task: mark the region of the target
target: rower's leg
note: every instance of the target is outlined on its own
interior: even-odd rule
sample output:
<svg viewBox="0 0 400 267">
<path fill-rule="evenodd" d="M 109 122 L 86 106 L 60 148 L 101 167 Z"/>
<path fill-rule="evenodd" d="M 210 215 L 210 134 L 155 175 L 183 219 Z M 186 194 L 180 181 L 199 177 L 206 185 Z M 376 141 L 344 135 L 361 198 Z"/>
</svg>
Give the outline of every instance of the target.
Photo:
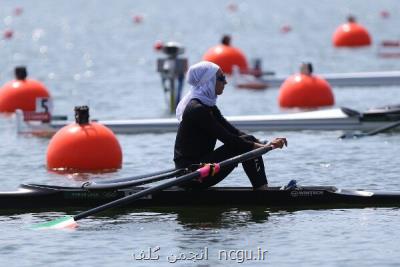
<svg viewBox="0 0 400 267">
<path fill-rule="evenodd" d="M 262 157 L 259 157 L 242 163 L 243 167 L 244 170 L 250 180 L 251 184 L 252 184 L 253 188 L 257 189 L 258 188 L 267 188 L 268 183 L 267 178 L 265 172 L 265 168 L 264 163 Z"/>
<path fill-rule="evenodd" d="M 251 183 L 254 189 L 263 190 L 267 189 L 268 187 L 268 183 L 265 171 L 265 168 L 262 156 L 242 163 L 243 168 Z M 261 142 L 254 137 L 255 136 L 249 135 L 242 135 L 241 137 L 253 142 Z"/>
</svg>

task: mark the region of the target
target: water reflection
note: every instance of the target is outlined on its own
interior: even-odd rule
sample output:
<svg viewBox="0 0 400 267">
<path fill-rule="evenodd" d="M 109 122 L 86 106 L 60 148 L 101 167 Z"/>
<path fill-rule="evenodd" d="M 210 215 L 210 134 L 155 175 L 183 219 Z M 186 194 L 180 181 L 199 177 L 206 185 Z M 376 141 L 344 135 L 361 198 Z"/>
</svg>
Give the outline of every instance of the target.
<svg viewBox="0 0 400 267">
<path fill-rule="evenodd" d="M 131 212 L 123 214 L 109 211 L 105 213 L 102 213 L 100 218 L 95 218 L 92 220 L 101 220 L 105 224 L 109 224 L 113 227 L 123 224 L 135 223 L 136 224 L 148 224 L 164 222 L 174 222 L 186 229 L 217 229 L 246 227 L 250 224 L 267 222 L 270 215 L 269 211 L 262 207 L 245 207 L 241 208 L 221 207 L 170 207 L 166 208 L 154 208 L 136 209 Z"/>
<path fill-rule="evenodd" d="M 227 228 L 243 227 L 251 223 L 262 223 L 268 221 L 269 214 L 264 207 L 248 208 L 245 207 L 241 208 L 219 207 L 190 207 L 192 208 L 181 209 L 177 211 L 177 222 L 181 225 L 186 228 L 196 229 Z"/>
<path fill-rule="evenodd" d="M 241 207 L 237 208 L 225 207 L 179 207 L 157 208 L 129 209 L 116 209 L 107 211 L 100 214 L 83 220 L 79 223 L 80 229 L 85 230 L 87 225 L 93 229 L 100 230 L 106 227 L 107 229 L 126 224 L 148 224 L 164 222 L 172 222 L 182 226 L 185 229 L 217 229 L 246 227 L 250 224 L 260 224 L 267 221 L 270 215 L 269 210 L 263 207 Z M 71 208 L 61 210 L 63 212 L 51 212 L 43 210 L 37 210 L 33 213 L 21 214 L 14 210 L 3 211 L 0 217 L 0 221 L 24 220 L 27 216 L 31 218 L 33 222 L 41 222 L 58 218 L 63 216 L 76 214 L 83 211 Z"/>
</svg>

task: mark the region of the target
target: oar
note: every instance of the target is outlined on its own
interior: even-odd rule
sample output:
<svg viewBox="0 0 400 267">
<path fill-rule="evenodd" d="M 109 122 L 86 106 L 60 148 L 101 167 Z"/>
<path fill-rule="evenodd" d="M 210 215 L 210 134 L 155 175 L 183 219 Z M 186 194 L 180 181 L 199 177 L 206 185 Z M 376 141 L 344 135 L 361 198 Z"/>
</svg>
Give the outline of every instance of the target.
<svg viewBox="0 0 400 267">
<path fill-rule="evenodd" d="M 69 228 L 77 225 L 76 221 L 80 220 L 89 216 L 111 208 L 124 205 L 151 194 L 156 193 L 165 189 L 182 184 L 191 180 L 199 178 L 203 178 L 209 176 L 210 172 L 217 173 L 220 169 L 224 169 L 229 166 L 237 164 L 260 156 L 275 148 L 272 146 L 265 146 L 251 151 L 212 165 L 208 164 L 193 172 L 181 176 L 175 179 L 153 187 L 148 188 L 136 193 L 119 199 L 80 213 L 74 216 L 66 216 L 52 221 L 39 224 L 32 227 L 36 229 L 49 228 Z"/>
<path fill-rule="evenodd" d="M 111 189 L 118 189 L 147 184 L 155 182 L 172 178 L 177 176 L 181 174 L 186 169 L 183 168 L 179 169 L 172 169 L 168 172 L 161 173 L 157 175 L 147 175 L 139 176 L 132 178 L 125 178 L 106 181 L 94 182 L 96 181 L 91 181 L 83 183 L 81 187 L 88 190 Z"/>
<path fill-rule="evenodd" d="M 372 136 L 389 130 L 397 127 L 400 126 L 400 120 L 391 123 L 379 128 L 366 133 L 354 134 L 344 134 L 339 137 L 341 139 L 356 138 L 360 138 L 368 136 Z"/>
<path fill-rule="evenodd" d="M 113 179 L 111 180 L 98 181 L 95 183 L 99 184 L 116 183 L 129 181 L 136 180 L 149 177 L 153 177 L 161 175 L 165 175 L 168 176 L 178 170 L 182 170 L 180 169 L 172 168 L 164 170 L 155 172 L 152 173 L 139 175 L 130 177 Z"/>
</svg>

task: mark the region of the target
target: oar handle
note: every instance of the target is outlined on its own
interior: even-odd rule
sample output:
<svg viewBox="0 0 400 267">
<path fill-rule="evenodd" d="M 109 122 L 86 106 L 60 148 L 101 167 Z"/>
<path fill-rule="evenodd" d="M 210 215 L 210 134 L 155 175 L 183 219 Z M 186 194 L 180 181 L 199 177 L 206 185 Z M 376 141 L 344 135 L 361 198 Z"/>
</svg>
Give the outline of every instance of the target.
<svg viewBox="0 0 400 267">
<path fill-rule="evenodd" d="M 109 203 L 103 205 L 78 214 L 73 217 L 75 221 L 114 207 L 123 205 L 134 201 L 143 197 L 168 188 L 179 185 L 194 179 L 201 177 L 205 177 L 209 175 L 210 166 L 207 165 L 193 172 L 179 177 L 175 179 L 153 187 L 148 188 L 136 193 L 113 201 Z M 226 160 L 216 164 L 220 167 L 217 169 L 222 169 L 228 166 L 249 160 L 260 156 L 275 148 L 276 147 L 270 146 L 266 146 L 259 148 Z"/>
</svg>

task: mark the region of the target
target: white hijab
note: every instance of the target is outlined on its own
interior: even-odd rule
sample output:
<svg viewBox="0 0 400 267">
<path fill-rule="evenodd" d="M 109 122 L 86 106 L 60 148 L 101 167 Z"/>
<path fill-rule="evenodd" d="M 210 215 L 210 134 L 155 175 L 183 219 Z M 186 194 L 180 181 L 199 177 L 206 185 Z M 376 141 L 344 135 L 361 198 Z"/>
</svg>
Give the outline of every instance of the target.
<svg viewBox="0 0 400 267">
<path fill-rule="evenodd" d="M 216 74 L 220 67 L 212 62 L 202 61 L 198 63 L 191 66 L 188 71 L 188 76 L 187 81 L 191 86 L 190 90 L 182 99 L 179 103 L 176 109 L 176 116 L 179 122 L 182 120 L 182 116 L 185 109 L 190 100 L 195 98 L 200 100 L 204 104 L 208 106 L 213 106 L 216 104 L 217 96 L 215 92 Z"/>
</svg>

